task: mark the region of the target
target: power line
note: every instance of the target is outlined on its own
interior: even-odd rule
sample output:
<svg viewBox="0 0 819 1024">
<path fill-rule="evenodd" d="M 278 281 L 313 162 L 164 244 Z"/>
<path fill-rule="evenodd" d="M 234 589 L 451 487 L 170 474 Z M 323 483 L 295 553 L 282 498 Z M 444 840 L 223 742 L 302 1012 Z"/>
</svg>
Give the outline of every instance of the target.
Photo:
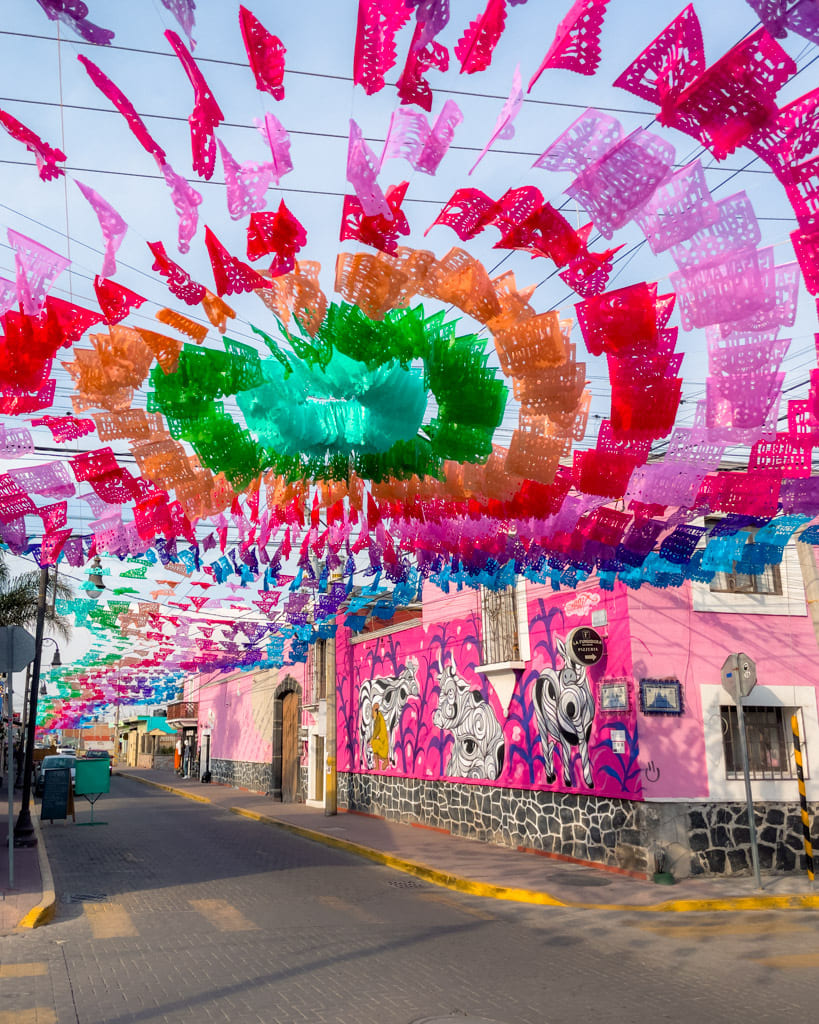
<svg viewBox="0 0 819 1024">
<path fill-rule="evenodd" d="M 80 39 L 65 40 L 43 34 L 18 32 L 10 30 L 0 30 L 0 35 L 41 40 L 49 42 L 66 44 L 76 47 L 92 47 L 99 52 L 100 46 Z M 172 59 L 175 63 L 178 59 L 173 52 L 134 47 L 128 47 L 113 43 L 106 46 L 104 50 L 125 52 Z M 351 75 L 335 75 L 324 72 L 315 72 L 285 67 L 285 75 L 299 76 L 345 82 L 355 85 Z M 505 95 L 454 89 L 438 86 L 434 92 L 444 94 L 503 101 L 507 99 Z M 195 62 L 238 68 L 249 71 L 249 64 L 245 61 L 233 61 L 222 58 L 205 57 L 197 53 Z M 527 96 L 525 100 L 526 104 L 574 109 L 584 109 L 589 105 L 555 100 L 542 100 Z M 652 112 L 625 108 L 599 106 L 595 109 L 610 113 L 628 114 L 643 117 L 652 117 Z M 397 82 L 386 82 L 384 87 L 397 88 Z"/>
</svg>

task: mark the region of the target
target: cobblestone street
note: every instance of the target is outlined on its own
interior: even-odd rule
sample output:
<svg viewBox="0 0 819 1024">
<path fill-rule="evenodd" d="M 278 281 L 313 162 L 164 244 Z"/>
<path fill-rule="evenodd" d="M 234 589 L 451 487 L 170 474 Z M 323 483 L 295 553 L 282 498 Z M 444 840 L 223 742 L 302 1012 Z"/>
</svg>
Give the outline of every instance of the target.
<svg viewBox="0 0 819 1024">
<path fill-rule="evenodd" d="M 463 896 L 227 812 L 114 778 L 111 795 L 98 805 L 99 826 L 43 825 L 59 903 L 54 924 L 0 939 L 4 999 L 0 1023 L 111 1024 L 224 1020 L 233 1022 L 363 1022 L 404 1024 L 424 1018 L 471 1015 L 502 1022 L 563 1021 L 600 1015 L 617 1022 L 691 1021 L 700 1018 L 754 1022 L 783 1020 L 812 1006 L 816 961 L 814 912 L 643 915 L 527 906 Z"/>
</svg>

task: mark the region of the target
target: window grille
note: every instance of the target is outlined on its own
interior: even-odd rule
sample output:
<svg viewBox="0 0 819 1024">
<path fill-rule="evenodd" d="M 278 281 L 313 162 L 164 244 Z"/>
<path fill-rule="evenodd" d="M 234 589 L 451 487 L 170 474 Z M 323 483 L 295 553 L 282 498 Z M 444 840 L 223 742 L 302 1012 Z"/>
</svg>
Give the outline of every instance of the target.
<svg viewBox="0 0 819 1024">
<path fill-rule="evenodd" d="M 327 698 L 327 640 L 323 638 L 316 640 L 313 648 L 314 652 L 314 682 L 313 691 L 314 703 Z"/>
<path fill-rule="evenodd" d="M 750 778 L 755 779 L 796 779 L 795 764 L 793 754 L 793 739 L 790 723 L 791 715 L 798 713 L 796 708 L 770 707 L 751 707 L 743 705 L 748 753 Z M 737 709 L 733 706 L 721 706 L 722 733 L 727 779 L 743 778 L 743 771 Z"/>
<path fill-rule="evenodd" d="M 316 640 L 309 648 L 307 666 L 307 671 L 305 677 L 305 692 L 303 696 L 303 706 L 308 707 L 317 705 L 320 700 L 326 699 L 327 689 L 327 640 L 324 638 Z"/>
<path fill-rule="evenodd" d="M 520 650 L 517 615 L 516 590 L 514 586 L 508 586 L 500 590 L 481 589 L 481 606 L 483 641 L 483 663 L 489 665 L 520 661 Z"/>
</svg>

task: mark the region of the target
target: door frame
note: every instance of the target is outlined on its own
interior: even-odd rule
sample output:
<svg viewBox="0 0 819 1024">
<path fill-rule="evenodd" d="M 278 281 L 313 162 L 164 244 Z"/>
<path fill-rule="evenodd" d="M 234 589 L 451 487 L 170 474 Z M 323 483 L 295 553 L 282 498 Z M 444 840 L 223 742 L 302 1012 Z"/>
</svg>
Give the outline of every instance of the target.
<svg viewBox="0 0 819 1024">
<path fill-rule="evenodd" d="M 201 735 L 201 741 L 199 745 L 199 768 L 198 775 L 200 782 L 205 772 L 210 770 L 212 735 L 212 729 L 204 729 Z M 206 754 L 205 761 L 203 764 L 202 753 Z"/>
<path fill-rule="evenodd" d="M 283 801 L 282 784 L 283 754 L 282 744 L 283 740 L 282 730 L 283 720 L 283 698 L 288 694 L 295 693 L 297 697 L 297 730 L 301 723 L 302 713 L 302 687 L 294 677 L 287 675 L 276 687 L 273 694 L 273 721 L 271 783 L 270 795 L 274 800 Z"/>
</svg>

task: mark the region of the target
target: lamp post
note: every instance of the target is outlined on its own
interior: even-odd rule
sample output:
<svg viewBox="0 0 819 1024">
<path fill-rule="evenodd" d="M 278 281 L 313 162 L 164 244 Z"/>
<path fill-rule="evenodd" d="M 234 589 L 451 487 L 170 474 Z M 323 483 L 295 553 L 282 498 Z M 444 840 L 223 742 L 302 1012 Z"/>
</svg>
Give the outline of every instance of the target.
<svg viewBox="0 0 819 1024">
<path fill-rule="evenodd" d="M 26 710 L 28 706 L 30 694 L 31 670 L 30 663 L 26 668 L 26 675 L 23 705 L 23 715 L 21 723 L 21 738 L 25 734 L 27 721 L 26 716 Z M 14 784 L 14 789 L 20 789 L 22 785 L 23 759 L 18 755 L 16 773 Z"/>
<path fill-rule="evenodd" d="M 36 617 L 35 638 L 35 651 L 31 676 L 23 774 L 23 786 L 21 798 L 21 808 L 14 830 L 14 845 L 20 847 L 35 846 L 37 841 L 30 815 L 31 783 L 39 688 L 48 582 L 49 565 L 42 565 L 40 571 L 40 584 Z M 59 647 L 54 662 L 59 664 Z M 53 638 L 47 638 L 53 643 L 57 646 Z"/>
</svg>

